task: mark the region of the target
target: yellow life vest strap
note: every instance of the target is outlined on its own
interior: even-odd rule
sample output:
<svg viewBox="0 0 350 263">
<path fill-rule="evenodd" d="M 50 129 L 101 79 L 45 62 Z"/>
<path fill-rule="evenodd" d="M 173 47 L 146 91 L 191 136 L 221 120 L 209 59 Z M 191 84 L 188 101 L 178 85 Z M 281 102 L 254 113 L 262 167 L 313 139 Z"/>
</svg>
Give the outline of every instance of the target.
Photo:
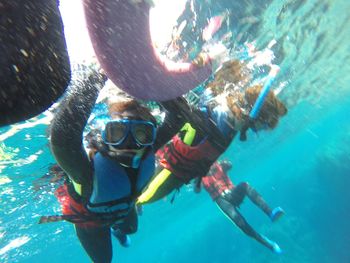
<svg viewBox="0 0 350 263">
<path fill-rule="evenodd" d="M 71 180 L 72 183 L 75 191 L 80 197 L 82 194 L 82 185 L 75 182 L 76 181 Z"/>
<path fill-rule="evenodd" d="M 150 200 L 151 200 L 154 195 L 158 189 L 168 178 L 171 174 L 171 173 L 172 172 L 167 169 L 163 169 L 159 174 L 155 176 L 144 191 L 138 198 L 136 203 L 138 204 L 142 204 L 146 203 Z M 183 142 L 187 145 L 191 145 L 194 139 L 196 134 L 196 130 L 192 127 L 190 123 L 186 123 L 181 129 L 180 131 L 185 131 L 186 133 L 184 137 Z"/>
<path fill-rule="evenodd" d="M 172 172 L 167 169 L 163 169 L 151 182 L 148 186 L 146 190 L 139 196 L 136 203 L 138 204 L 142 204 L 145 203 L 151 199 L 154 195 L 160 186 L 167 180 L 171 173 Z"/>
<path fill-rule="evenodd" d="M 196 130 L 192 127 L 190 123 L 186 123 L 181 129 L 180 131 L 186 131 L 186 133 L 183 139 L 183 142 L 188 145 L 190 145 L 192 144 L 196 134 Z"/>
</svg>

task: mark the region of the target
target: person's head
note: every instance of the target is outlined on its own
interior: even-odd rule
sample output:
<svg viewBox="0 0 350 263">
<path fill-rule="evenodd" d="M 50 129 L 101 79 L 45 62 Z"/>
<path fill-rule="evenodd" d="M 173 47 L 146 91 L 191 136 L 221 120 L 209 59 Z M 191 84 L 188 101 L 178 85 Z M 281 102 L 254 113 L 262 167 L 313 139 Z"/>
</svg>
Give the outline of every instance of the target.
<svg viewBox="0 0 350 263">
<path fill-rule="evenodd" d="M 110 103 L 108 107 L 108 112 L 98 133 L 89 143 L 92 149 L 117 160 L 127 166 L 135 167 L 135 156 L 138 163 L 147 149 L 153 145 L 156 137 L 156 120 L 147 107 L 143 106 L 135 100 L 129 100 L 125 101 L 119 101 Z M 133 165 L 129 164 L 130 161 Z"/>
<path fill-rule="evenodd" d="M 238 60 L 231 60 L 224 63 L 219 70 L 215 73 L 214 78 L 206 87 L 210 90 L 215 99 L 214 105 L 219 104 L 221 105 L 226 103 L 222 99 L 226 100 L 229 111 L 229 116 L 232 120 L 235 130 L 240 131 L 244 139 L 246 131 L 250 128 L 256 131 L 264 129 L 273 129 L 277 126 L 279 118 L 283 116 L 287 113 L 287 110 L 283 103 L 276 97 L 274 93 L 270 90 L 264 100 L 261 108 L 258 112 L 257 117 L 253 119 L 249 117 L 251 111 L 263 87 L 260 85 L 256 85 L 245 89 L 251 80 L 246 66 Z"/>
<path fill-rule="evenodd" d="M 155 139 L 156 125 L 156 120 L 149 110 L 149 109 L 143 106 L 135 100 L 127 100 L 129 101 L 114 102 L 109 105 L 109 116 L 112 118 L 106 124 L 102 133 L 102 138 L 105 144 L 112 147 L 113 150 L 135 150 L 142 149 L 153 144 Z"/>
<path fill-rule="evenodd" d="M 243 95 L 237 99 L 236 97 L 229 95 L 227 98 L 228 106 L 234 116 L 238 116 L 238 117 L 245 122 L 240 131 L 241 133 L 241 141 L 246 139 L 245 133 L 249 127 L 255 131 L 273 129 L 277 126 L 280 117 L 286 115 L 287 109 L 283 103 L 278 99 L 272 90 L 270 90 L 265 98 L 261 108 L 256 118 L 252 119 L 248 116 L 253 107 L 262 89 L 262 85 L 256 85 L 246 89 Z"/>
<path fill-rule="evenodd" d="M 276 97 L 273 91 L 269 91 L 265 98 L 262 106 L 255 121 L 255 125 L 260 127 L 265 126 L 266 129 L 273 129 L 278 125 L 279 118 L 287 114 L 287 109 L 285 105 Z M 252 109 L 262 89 L 262 85 L 256 85 L 248 88 L 245 92 L 244 96 L 249 108 Z"/>
</svg>

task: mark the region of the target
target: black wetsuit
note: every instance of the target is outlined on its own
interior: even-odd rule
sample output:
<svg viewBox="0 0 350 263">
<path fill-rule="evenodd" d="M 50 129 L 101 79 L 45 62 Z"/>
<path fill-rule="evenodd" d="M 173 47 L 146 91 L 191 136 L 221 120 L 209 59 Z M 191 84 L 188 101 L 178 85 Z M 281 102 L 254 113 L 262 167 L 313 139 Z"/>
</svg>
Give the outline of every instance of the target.
<svg viewBox="0 0 350 263">
<path fill-rule="evenodd" d="M 211 168 L 209 174 L 201 181 L 204 187 L 225 215 L 247 235 L 255 239 L 267 247 L 272 249 L 271 243 L 267 242 L 266 239 L 253 229 L 241 214 L 239 208 L 246 196 L 269 217 L 270 217 L 272 210 L 258 192 L 246 182 L 239 183 L 237 186 L 234 186 L 230 178 L 227 174 L 227 171 L 230 167 L 225 168 L 217 162 Z M 197 180 L 196 184 L 199 188 L 201 180 Z"/>
<path fill-rule="evenodd" d="M 88 199 L 90 195 L 93 181 L 93 173 L 94 169 L 93 164 L 89 159 L 83 147 L 82 140 L 83 130 L 94 106 L 100 89 L 103 87 L 106 79 L 99 74 L 94 72 L 85 79 L 77 82 L 77 85 L 72 88 L 62 102 L 56 114 L 51 126 L 51 148 L 58 163 L 73 181 L 82 185 L 82 189 L 81 198 Z M 84 227 L 76 225 L 77 236 L 91 258 L 96 262 L 110 262 L 112 258 L 112 250 L 110 230 L 110 226 L 92 227 Z M 153 146 L 154 152 L 170 139 L 179 128 L 181 121 L 178 121 L 178 114 L 168 113 L 162 126 L 158 128 L 156 140 Z M 126 234 L 137 232 L 137 215 L 133 209 L 118 227 Z M 172 101 L 166 103 L 171 109 Z"/>
<path fill-rule="evenodd" d="M 246 196 L 258 207 L 268 216 L 270 216 L 272 211 L 271 209 L 257 191 L 253 188 L 252 188 L 248 183 L 244 182 L 239 184 L 227 193 L 220 196 L 215 200 L 217 204 L 227 217 L 233 222 L 247 235 L 253 238 L 270 249 L 273 249 L 270 243 L 266 241 L 266 239 L 253 229 L 241 214 L 238 209 L 241 204 Z"/>
<path fill-rule="evenodd" d="M 58 6 L 58 0 L 40 0 L 30 1 L 8 0 L 1 0 L 0 5 L 0 121 L 0 126 L 6 125 L 31 118 L 47 109 L 63 94 L 70 80 L 70 68 L 69 59 L 64 36 L 63 25 Z"/>
</svg>

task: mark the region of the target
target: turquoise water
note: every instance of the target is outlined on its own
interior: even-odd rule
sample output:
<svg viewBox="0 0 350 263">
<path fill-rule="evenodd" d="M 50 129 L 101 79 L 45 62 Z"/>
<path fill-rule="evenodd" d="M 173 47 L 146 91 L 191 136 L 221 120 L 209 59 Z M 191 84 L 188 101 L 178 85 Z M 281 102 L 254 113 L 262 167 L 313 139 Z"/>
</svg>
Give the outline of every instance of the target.
<svg viewBox="0 0 350 263">
<path fill-rule="evenodd" d="M 247 42 L 255 41 L 258 49 L 264 49 L 273 38 L 278 42 L 272 49 L 276 57 L 274 62 L 282 67 L 275 86 L 284 87 L 279 96 L 289 105 L 289 112 L 275 131 L 248 135 L 249 140 L 243 143 L 236 140 L 225 154 L 235 165 L 229 174 L 234 182 L 247 181 L 254 185 L 272 206 L 282 205 L 286 212 L 285 217 L 273 224 L 247 200 L 241 208 L 243 214 L 258 231 L 279 243 L 284 252 L 279 257 L 244 235 L 225 218 L 205 192 L 195 196 L 188 188 L 183 188 L 172 206 L 167 200 L 144 207 L 144 214 L 140 217 L 139 232 L 132 237 L 132 247 L 125 249 L 114 242 L 114 262 L 158 262 L 162 263 L 185 262 L 217 263 L 222 262 L 285 262 L 290 263 L 301 262 L 350 263 L 350 208 L 348 191 L 350 164 L 350 124 L 348 114 L 350 110 L 349 67 L 350 4 L 347 0 L 317 1 L 256 1 L 242 1 L 238 4 L 231 1 L 213 1 L 208 7 L 213 13 L 230 10 L 229 28 L 232 32 L 231 44 L 238 47 Z M 39 189 L 37 179 L 46 173 L 49 164 L 54 162 L 48 147 L 47 124 L 39 124 L 29 128 L 22 127 L 18 132 L 8 138 L 3 135 L 13 127 L 1 128 L 0 172 L 0 262 L 90 262 L 74 234 L 74 228 L 68 223 L 37 225 L 38 216 L 59 213 L 59 206 L 52 193 L 55 185 L 45 184 Z"/>
</svg>

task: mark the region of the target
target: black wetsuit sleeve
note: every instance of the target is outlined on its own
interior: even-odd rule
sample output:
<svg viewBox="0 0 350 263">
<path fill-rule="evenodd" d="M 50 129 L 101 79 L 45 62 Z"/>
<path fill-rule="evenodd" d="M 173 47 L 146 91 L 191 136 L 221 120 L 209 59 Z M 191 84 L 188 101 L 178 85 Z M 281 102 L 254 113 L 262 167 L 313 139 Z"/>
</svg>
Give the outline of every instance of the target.
<svg viewBox="0 0 350 263">
<path fill-rule="evenodd" d="M 221 152 L 225 151 L 231 142 L 236 133 L 235 131 L 228 137 L 223 136 L 223 135 L 217 126 L 215 122 L 211 117 L 210 108 L 206 113 L 196 107 L 189 105 L 184 97 L 180 97 L 170 101 L 162 102 L 161 105 L 173 116 L 171 119 L 172 127 L 172 131 L 175 132 L 173 135 L 177 133 L 187 121 L 196 129 L 196 137 L 200 140 L 206 137 L 209 137 L 209 141 Z"/>
<path fill-rule="evenodd" d="M 202 138 L 208 134 L 208 128 L 205 119 L 206 119 L 202 112 L 198 109 L 189 105 L 186 99 L 182 97 L 177 98 L 169 101 L 160 102 L 160 106 L 166 111 L 166 117 L 162 125 L 159 129 L 157 138 L 157 142 L 155 145 L 156 150 L 166 143 L 177 133 L 178 133 L 185 123 L 188 122 L 195 126 L 197 131 L 197 135 Z"/>
<path fill-rule="evenodd" d="M 210 141 L 221 153 L 225 151 L 232 140 L 235 134 L 234 132 L 228 139 L 223 135 L 218 128 L 215 122 L 211 117 L 210 110 L 206 113 L 199 109 L 190 105 L 185 98 L 181 97 L 175 98 L 177 99 L 161 102 L 160 104 L 162 108 L 166 111 L 166 118 L 163 124 L 159 129 L 156 143 L 155 144 L 155 150 L 157 150 L 170 140 L 183 126 L 187 122 L 191 123 L 191 124 L 196 130 L 196 137 L 202 139 L 208 136 Z"/>
<path fill-rule="evenodd" d="M 154 150 L 156 151 L 169 141 L 182 127 L 186 121 L 185 115 L 183 113 L 184 109 L 189 109 L 187 102 L 181 97 L 171 100 L 165 101 L 160 103 L 161 108 L 166 111 L 166 115 L 162 125 L 158 128 L 156 141 L 154 145 Z"/>
<path fill-rule="evenodd" d="M 98 95 L 99 91 L 103 86 L 106 80 L 106 78 L 95 71 L 90 74 L 84 80 L 75 82 L 60 105 L 51 125 L 51 149 L 58 163 L 71 179 L 83 186 L 83 193 L 85 187 L 90 187 L 92 183 L 92 166 L 83 147 L 82 139 L 83 130 L 90 115 Z"/>
<path fill-rule="evenodd" d="M 69 59 L 64 34 L 63 25 L 57 0 L 44 0 L 26 1 L 0 0 L 0 127 L 31 118 L 41 113 L 48 108 L 63 94 L 67 87 L 70 79 L 70 68 Z"/>
</svg>

